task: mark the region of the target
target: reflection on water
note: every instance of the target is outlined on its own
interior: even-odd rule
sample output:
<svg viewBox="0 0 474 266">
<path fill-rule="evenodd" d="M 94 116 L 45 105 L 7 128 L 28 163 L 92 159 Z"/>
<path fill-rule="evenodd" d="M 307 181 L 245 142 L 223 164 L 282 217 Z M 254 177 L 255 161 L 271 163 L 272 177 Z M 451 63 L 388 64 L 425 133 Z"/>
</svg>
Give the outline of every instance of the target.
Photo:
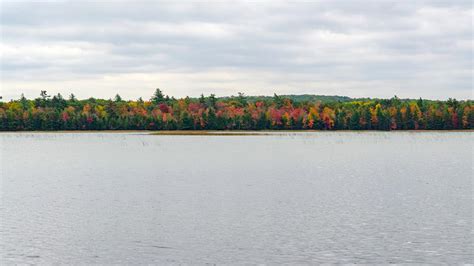
<svg viewBox="0 0 474 266">
<path fill-rule="evenodd" d="M 153 136 L 137 133 L 0 133 L 1 196 L 0 243 L 1 263 L 333 263 L 473 263 L 473 211 L 472 154 L 473 134 L 468 132 L 443 132 L 421 133 L 399 132 L 324 132 L 320 133 L 284 133 L 274 136 Z"/>
</svg>

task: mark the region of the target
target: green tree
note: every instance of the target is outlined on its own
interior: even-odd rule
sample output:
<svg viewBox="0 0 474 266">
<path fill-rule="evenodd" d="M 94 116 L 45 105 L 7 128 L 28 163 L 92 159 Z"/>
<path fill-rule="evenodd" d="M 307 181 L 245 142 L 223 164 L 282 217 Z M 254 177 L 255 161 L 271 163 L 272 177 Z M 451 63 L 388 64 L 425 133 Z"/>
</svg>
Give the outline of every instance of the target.
<svg viewBox="0 0 474 266">
<path fill-rule="evenodd" d="M 165 103 L 165 98 L 162 92 L 159 88 L 157 88 L 154 93 L 151 99 L 152 102 L 156 104 Z"/>
</svg>

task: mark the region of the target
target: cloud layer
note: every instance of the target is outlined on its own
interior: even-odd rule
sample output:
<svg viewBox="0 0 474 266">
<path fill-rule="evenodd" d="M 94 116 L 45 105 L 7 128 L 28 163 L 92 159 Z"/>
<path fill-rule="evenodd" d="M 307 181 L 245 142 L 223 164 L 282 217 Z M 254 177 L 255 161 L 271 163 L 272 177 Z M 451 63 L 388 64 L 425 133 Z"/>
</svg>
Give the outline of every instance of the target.
<svg viewBox="0 0 474 266">
<path fill-rule="evenodd" d="M 174 4 L 170 1 L 158 2 L 70 2 L 1 2 L 1 93 L 6 98 L 16 98 L 22 93 L 30 97 L 37 96 L 40 89 L 67 94 L 73 92 L 82 99 L 91 96 L 109 98 L 118 92 L 125 98 L 149 97 L 155 87 L 163 88 L 167 94 L 178 96 L 206 94 L 229 95 L 242 91 L 247 94 L 270 95 L 274 92 L 288 94 L 336 94 L 357 97 L 417 97 L 444 99 L 449 97 L 472 98 L 473 26 L 473 9 L 471 1 L 440 2 L 422 1 L 321 1 L 316 3 L 260 2 L 189 2 L 185 4 Z"/>
</svg>

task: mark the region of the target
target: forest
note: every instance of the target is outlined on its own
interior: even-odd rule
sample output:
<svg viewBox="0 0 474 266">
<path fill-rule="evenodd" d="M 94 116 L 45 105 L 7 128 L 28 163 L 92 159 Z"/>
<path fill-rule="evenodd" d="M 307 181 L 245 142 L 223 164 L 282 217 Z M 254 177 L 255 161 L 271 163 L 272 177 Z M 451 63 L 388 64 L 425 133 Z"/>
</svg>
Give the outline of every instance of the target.
<svg viewBox="0 0 474 266">
<path fill-rule="evenodd" d="M 23 96 L 19 99 L 6 102 L 0 100 L 0 131 L 103 130 L 449 130 L 470 129 L 474 128 L 474 106 L 472 100 L 463 100 L 449 99 L 445 101 L 418 99 L 401 99 L 395 96 L 389 99 L 352 99 L 348 97 L 334 96 L 299 95 L 249 96 L 240 93 L 236 96 L 218 98 L 213 94 L 196 98 L 187 97 L 179 99 L 165 95 L 157 88 L 149 100 L 140 99 L 132 101 L 123 100 L 119 95 L 107 100 L 91 98 L 79 100 L 72 94 L 66 99 L 60 94 L 52 96 L 42 90 L 38 98 L 28 99 Z"/>
</svg>

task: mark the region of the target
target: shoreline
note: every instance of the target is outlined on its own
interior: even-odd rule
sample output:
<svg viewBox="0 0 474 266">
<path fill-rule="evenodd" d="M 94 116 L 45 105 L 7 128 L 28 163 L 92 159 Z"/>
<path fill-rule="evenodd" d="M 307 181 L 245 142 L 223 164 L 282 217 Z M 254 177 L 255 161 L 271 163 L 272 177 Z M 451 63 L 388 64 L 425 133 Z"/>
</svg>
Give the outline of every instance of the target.
<svg viewBox="0 0 474 266">
<path fill-rule="evenodd" d="M 159 136 L 261 136 L 280 135 L 298 133 L 374 133 L 378 132 L 389 133 L 446 133 L 451 133 L 456 132 L 463 133 L 474 132 L 474 129 L 466 129 L 462 130 L 456 129 L 458 130 L 393 130 L 389 131 L 373 130 L 260 130 L 262 131 L 252 130 L 164 130 L 160 131 L 148 130 L 69 130 L 47 131 L 0 131 L 0 134 L 10 133 L 31 134 L 41 134 L 45 133 L 52 134 L 76 134 L 111 133 L 111 134 L 122 133 L 144 133 L 144 135 Z"/>
</svg>

